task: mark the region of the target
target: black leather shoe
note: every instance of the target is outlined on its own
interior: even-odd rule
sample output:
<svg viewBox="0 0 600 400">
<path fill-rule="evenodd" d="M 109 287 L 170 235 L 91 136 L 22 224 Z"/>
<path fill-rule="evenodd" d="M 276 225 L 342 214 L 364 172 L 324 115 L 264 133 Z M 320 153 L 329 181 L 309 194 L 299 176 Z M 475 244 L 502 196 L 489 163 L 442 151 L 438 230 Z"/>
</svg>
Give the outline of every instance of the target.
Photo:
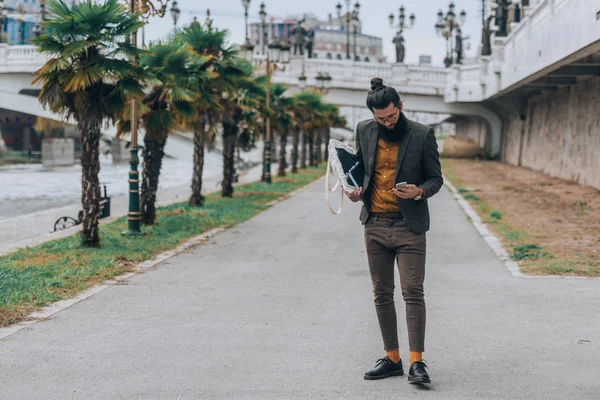
<svg viewBox="0 0 600 400">
<path fill-rule="evenodd" d="M 382 379 L 393 376 L 400 376 L 404 375 L 403 367 L 401 359 L 398 363 L 395 363 L 387 357 L 377 360 L 375 367 L 371 370 L 366 372 L 363 379 L 369 380 L 373 380 Z"/>
<path fill-rule="evenodd" d="M 426 364 L 422 361 L 416 361 L 410 366 L 408 377 L 408 381 L 413 384 L 418 384 L 431 383 L 430 377 L 428 373 L 428 368 Z"/>
</svg>

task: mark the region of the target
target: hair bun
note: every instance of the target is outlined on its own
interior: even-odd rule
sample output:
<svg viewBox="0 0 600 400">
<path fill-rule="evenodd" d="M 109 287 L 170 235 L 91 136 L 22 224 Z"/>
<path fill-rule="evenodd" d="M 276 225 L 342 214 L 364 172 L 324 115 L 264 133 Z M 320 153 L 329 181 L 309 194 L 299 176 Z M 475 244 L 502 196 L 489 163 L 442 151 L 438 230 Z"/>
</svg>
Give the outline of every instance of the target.
<svg viewBox="0 0 600 400">
<path fill-rule="evenodd" d="M 383 83 L 383 79 L 379 78 L 373 78 L 371 81 L 371 90 L 375 91 L 384 89 L 386 87 Z"/>
</svg>

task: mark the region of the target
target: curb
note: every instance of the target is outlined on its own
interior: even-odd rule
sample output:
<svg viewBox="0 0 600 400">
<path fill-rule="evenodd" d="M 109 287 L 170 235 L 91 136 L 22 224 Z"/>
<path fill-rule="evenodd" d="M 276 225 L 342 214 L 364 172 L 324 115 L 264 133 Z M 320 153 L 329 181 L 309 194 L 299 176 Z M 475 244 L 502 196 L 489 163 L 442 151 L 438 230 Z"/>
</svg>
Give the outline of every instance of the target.
<svg viewBox="0 0 600 400">
<path fill-rule="evenodd" d="M 155 258 L 140 263 L 136 265 L 136 271 L 123 274 L 106 281 L 101 284 L 93 286 L 71 299 L 62 300 L 45 307 L 41 310 L 28 315 L 30 319 L 5 328 L 0 328 L 0 340 L 1 340 L 37 323 L 45 320 L 54 315 L 113 286 L 123 284 L 130 278 L 140 273 L 145 272 L 154 267 L 173 257 L 199 245 L 227 230 L 225 227 L 218 227 L 189 239 L 176 248 L 159 254 Z M 267 204 L 271 207 L 309 189 L 314 185 L 320 183 L 323 178 L 321 177 L 303 187 L 278 198 Z M 261 214 L 264 211 L 258 213 L 249 220 Z"/>
<path fill-rule="evenodd" d="M 101 284 L 93 286 L 71 299 L 62 300 L 45 307 L 41 310 L 33 313 L 28 317 L 33 320 L 24 321 L 9 327 L 4 328 L 0 328 L 0 340 L 1 340 L 30 326 L 46 319 L 109 288 L 123 283 L 137 274 L 142 273 L 172 257 L 200 244 L 212 238 L 227 229 L 219 227 L 191 238 L 181 245 L 174 249 L 160 254 L 153 259 L 142 262 L 136 266 L 136 271 L 127 273 L 106 281 Z"/>
<path fill-rule="evenodd" d="M 510 255 L 503 247 L 499 238 L 490 231 L 485 223 L 481 219 L 475 210 L 471 206 L 459 193 L 452 183 L 444 176 L 444 185 L 448 188 L 463 210 L 471 219 L 472 223 L 482 237 L 514 278 L 535 279 L 560 279 L 583 280 L 592 280 L 600 278 L 590 277 L 555 275 L 542 276 L 534 275 L 526 275 L 521 272 L 518 264 L 510 259 Z"/>
</svg>

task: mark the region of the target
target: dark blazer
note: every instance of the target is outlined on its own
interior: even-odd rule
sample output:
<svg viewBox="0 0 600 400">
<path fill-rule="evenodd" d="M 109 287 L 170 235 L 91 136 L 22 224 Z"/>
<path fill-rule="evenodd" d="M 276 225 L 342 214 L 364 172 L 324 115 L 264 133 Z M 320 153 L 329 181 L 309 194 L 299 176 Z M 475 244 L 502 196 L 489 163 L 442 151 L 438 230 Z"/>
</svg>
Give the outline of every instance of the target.
<svg viewBox="0 0 600 400">
<path fill-rule="evenodd" d="M 429 127 L 407 119 L 402 113 L 399 123 L 403 124 L 405 129 L 399 144 L 399 151 L 396 168 L 395 183 L 406 182 L 422 188 L 424 192 L 424 199 L 419 201 L 398 199 L 398 201 L 407 225 L 412 232 L 419 234 L 427 232 L 430 227 L 430 218 L 427 200 L 437 193 L 443 185 L 443 180 L 437 144 L 433 130 Z M 357 156 L 362 157 L 365 167 L 365 172 L 363 184 L 363 205 L 360 215 L 360 220 L 363 225 L 368 221 L 370 206 L 371 190 L 379 133 L 379 124 L 373 119 L 359 122 L 356 133 Z"/>
</svg>

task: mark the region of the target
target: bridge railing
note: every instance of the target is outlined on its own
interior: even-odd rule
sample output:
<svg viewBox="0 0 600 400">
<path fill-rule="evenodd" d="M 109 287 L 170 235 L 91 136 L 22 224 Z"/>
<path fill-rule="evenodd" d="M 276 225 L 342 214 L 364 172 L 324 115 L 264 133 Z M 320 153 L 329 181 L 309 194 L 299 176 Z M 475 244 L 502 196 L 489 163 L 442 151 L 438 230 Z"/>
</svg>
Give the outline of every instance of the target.
<svg viewBox="0 0 600 400">
<path fill-rule="evenodd" d="M 47 60 L 47 56 L 40 54 L 35 46 L 31 45 L 25 45 L 11 46 L 4 44 L 0 44 L 0 73 L 20 72 L 31 73 L 39 69 Z"/>
<path fill-rule="evenodd" d="M 515 85 L 527 78 L 597 42 L 600 35 L 600 25 L 597 21 L 598 1 L 578 0 L 554 0 L 552 1 L 540 1 L 534 8 L 526 7 L 525 11 L 526 17 L 519 23 L 513 23 L 507 37 L 495 37 L 492 44 L 492 57 L 481 57 L 478 73 L 473 66 L 453 66 L 448 78 L 444 99 L 449 102 L 466 102 L 481 101 Z"/>
<path fill-rule="evenodd" d="M 307 78 L 307 84 L 312 87 L 317 85 L 316 77 L 320 74 L 326 73 L 332 77 L 331 85 L 332 89 L 351 89 L 368 91 L 371 79 L 375 77 L 381 78 L 387 83 L 395 87 L 402 92 L 429 95 L 442 95 L 445 87 L 447 71 L 443 68 L 400 64 L 385 64 L 361 62 L 355 62 L 343 60 L 328 60 L 293 58 L 290 63 L 283 72 L 274 73 L 273 81 L 290 85 L 297 85 L 302 71 Z"/>
</svg>

